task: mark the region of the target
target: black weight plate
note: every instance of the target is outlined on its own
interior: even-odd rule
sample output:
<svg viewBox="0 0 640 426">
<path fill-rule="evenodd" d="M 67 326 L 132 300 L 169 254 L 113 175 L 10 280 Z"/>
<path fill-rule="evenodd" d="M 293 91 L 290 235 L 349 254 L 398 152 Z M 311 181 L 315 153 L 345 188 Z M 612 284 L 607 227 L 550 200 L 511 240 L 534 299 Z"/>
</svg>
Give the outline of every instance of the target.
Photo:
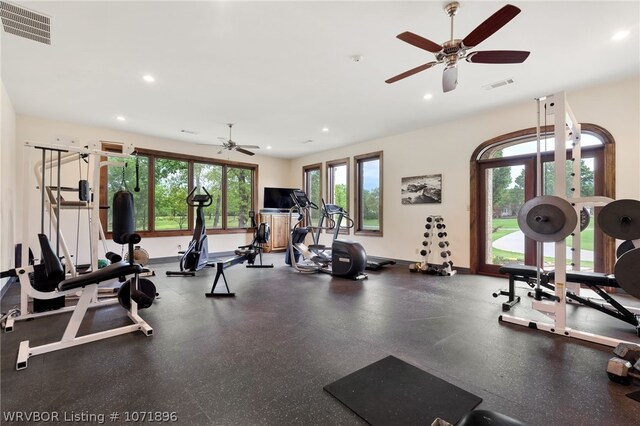
<svg viewBox="0 0 640 426">
<path fill-rule="evenodd" d="M 619 258 L 628 251 L 633 249 L 636 248 L 632 241 L 628 240 L 625 241 L 619 245 L 616 251 L 616 258 Z"/>
<path fill-rule="evenodd" d="M 602 208 L 598 216 L 598 224 L 602 231 L 611 236 L 617 239 L 626 240 L 631 240 L 640 239 L 640 201 L 629 199 L 624 199 L 611 202 Z"/>
<path fill-rule="evenodd" d="M 131 306 L 130 290 L 131 282 L 134 278 L 130 278 L 130 279 L 123 283 L 118 291 L 118 299 L 121 306 L 127 310 L 130 310 Z M 156 288 L 152 281 L 145 278 L 139 278 L 139 289 L 145 294 L 152 299 L 155 299 L 156 295 Z"/>
<path fill-rule="evenodd" d="M 580 229 L 581 233 L 583 231 L 589 226 L 591 217 L 589 211 L 586 207 L 583 207 L 580 211 Z"/>
<path fill-rule="evenodd" d="M 560 241 L 564 239 L 575 230 L 577 223 L 577 215 L 573 206 L 567 201 L 559 197 L 553 196 L 540 196 L 529 200 L 523 205 L 518 213 L 518 225 L 524 234 L 536 241 L 547 242 L 553 242 Z"/>
<path fill-rule="evenodd" d="M 622 255 L 616 262 L 614 271 L 617 282 L 627 293 L 637 298 L 640 298 L 640 248 L 635 248 Z"/>
</svg>

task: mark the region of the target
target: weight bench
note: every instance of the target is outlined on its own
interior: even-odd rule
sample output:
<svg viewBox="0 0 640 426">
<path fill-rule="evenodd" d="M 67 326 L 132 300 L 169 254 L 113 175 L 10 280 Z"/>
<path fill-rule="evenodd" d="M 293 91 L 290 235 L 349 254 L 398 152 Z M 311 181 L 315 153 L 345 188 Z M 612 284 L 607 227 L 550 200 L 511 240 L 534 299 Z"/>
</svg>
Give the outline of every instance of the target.
<svg viewBox="0 0 640 426">
<path fill-rule="evenodd" d="M 40 291 L 34 288 L 29 277 L 34 270 L 34 265 L 17 268 L 11 272 L 18 277 L 21 285 L 31 298 L 50 299 L 73 294 L 80 293 L 79 297 L 62 337 L 59 341 L 34 347 L 29 347 L 29 339 L 20 343 L 16 365 L 17 370 L 26 369 L 29 357 L 59 350 L 136 331 L 141 331 L 147 336 L 153 335 L 153 330 L 138 314 L 137 293 L 139 286 L 139 275 L 143 270 L 142 266 L 133 263 L 121 262 L 115 263 L 93 272 L 64 280 L 64 271 L 60 260 L 53 251 L 46 235 L 38 235 L 42 253 L 42 258 L 45 268 L 47 278 L 60 279 L 56 289 L 52 291 Z M 129 275 L 133 275 L 130 287 L 131 306 L 127 313 L 133 324 L 86 335 L 78 336 L 80 326 L 92 301 L 98 297 L 98 283 Z M 140 236 L 136 234 L 129 234 L 124 237 L 129 245 L 130 254 L 133 250 L 133 245 L 140 241 Z"/>
<path fill-rule="evenodd" d="M 572 301 L 592 308 L 632 325 L 636 328 L 636 332 L 640 337 L 640 316 L 623 306 L 600 287 L 620 287 L 613 275 L 596 272 L 566 271 L 566 281 L 587 286 L 606 302 L 604 303 L 595 301 L 589 298 L 581 296 L 575 292 L 567 289 L 566 293 L 567 301 Z M 502 310 L 507 311 L 520 301 L 520 297 L 515 295 L 515 281 L 522 281 L 534 289 L 537 279 L 537 268 L 529 265 L 510 264 L 502 266 L 498 271 L 503 274 L 507 274 L 509 278 L 509 289 L 493 293 L 494 298 L 503 295 L 508 296 L 508 301 L 502 304 Z M 555 292 L 555 286 L 551 283 L 555 277 L 555 271 L 540 271 L 540 286 Z M 554 295 L 543 293 L 544 297 L 554 298 Z"/>
<path fill-rule="evenodd" d="M 524 282 L 532 288 L 534 288 L 537 280 L 538 268 L 534 266 L 517 264 L 507 264 L 499 268 L 499 273 L 508 275 L 509 282 L 509 286 L 507 290 L 501 289 L 493 293 L 493 297 L 506 296 L 508 297 L 508 301 L 502 304 L 502 311 L 507 312 L 515 305 L 520 302 L 521 298 L 515 294 L 515 281 L 519 281 Z M 540 270 L 540 276 L 541 286 L 549 288 L 549 279 L 546 271 Z"/>
<path fill-rule="evenodd" d="M 630 311 L 630 309 L 622 305 L 609 294 L 604 291 L 601 287 L 611 287 L 620 288 L 620 287 L 614 275 L 596 272 L 566 271 L 566 281 L 581 284 L 587 286 L 606 302 L 606 304 L 595 302 L 591 299 L 580 296 L 572 291 L 568 290 L 566 294 L 567 298 L 597 310 L 632 325 L 636 328 L 636 334 L 640 337 L 640 316 Z M 555 271 L 550 271 L 548 275 L 550 281 L 554 281 Z"/>
</svg>

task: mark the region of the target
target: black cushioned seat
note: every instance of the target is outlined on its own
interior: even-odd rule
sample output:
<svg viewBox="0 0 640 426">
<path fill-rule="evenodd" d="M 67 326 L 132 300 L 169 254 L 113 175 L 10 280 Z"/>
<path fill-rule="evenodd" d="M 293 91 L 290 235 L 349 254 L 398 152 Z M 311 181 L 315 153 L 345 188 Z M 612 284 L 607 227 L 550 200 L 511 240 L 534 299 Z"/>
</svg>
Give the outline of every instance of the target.
<svg viewBox="0 0 640 426">
<path fill-rule="evenodd" d="M 459 426 L 526 426 L 525 423 L 497 412 L 486 410 L 474 410 L 469 413 L 456 424 Z"/>
<path fill-rule="evenodd" d="M 537 267 L 528 265 L 516 264 L 508 264 L 500 267 L 498 273 L 503 274 L 514 275 L 528 277 L 537 277 Z M 545 271 L 541 270 L 540 273 L 545 275 Z"/>
<path fill-rule="evenodd" d="M 569 282 L 579 283 L 589 285 L 615 287 L 619 287 L 619 286 L 614 276 L 609 274 L 597 272 L 568 271 L 567 271 L 566 274 L 566 280 Z M 549 275 L 550 280 L 554 280 L 555 272 L 551 271 Z"/>
<path fill-rule="evenodd" d="M 63 281 L 58 284 L 58 290 L 61 291 L 82 287 L 86 285 L 99 283 L 105 281 L 136 273 L 141 273 L 143 270 L 142 266 L 135 264 L 131 265 L 123 261 L 121 262 L 115 263 L 91 273 L 70 278 Z"/>
</svg>

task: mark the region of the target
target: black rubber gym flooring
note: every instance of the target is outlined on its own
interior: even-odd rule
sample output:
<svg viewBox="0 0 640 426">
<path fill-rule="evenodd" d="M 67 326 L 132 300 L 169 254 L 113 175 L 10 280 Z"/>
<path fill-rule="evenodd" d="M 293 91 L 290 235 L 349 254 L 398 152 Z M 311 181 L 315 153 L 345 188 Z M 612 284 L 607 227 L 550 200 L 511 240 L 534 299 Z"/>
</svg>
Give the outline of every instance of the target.
<svg viewBox="0 0 640 426">
<path fill-rule="evenodd" d="M 497 322 L 503 299 L 493 299 L 492 292 L 507 285 L 506 279 L 466 275 L 439 277 L 409 273 L 407 265 L 396 265 L 379 272 L 370 272 L 368 281 L 356 282 L 323 275 L 303 275 L 283 265 L 282 254 L 268 254 L 265 261 L 275 263 L 275 269 L 247 269 L 240 264 L 225 271 L 235 298 L 206 299 L 215 272 L 212 268 L 194 278 L 164 277 L 165 271 L 177 267 L 173 264 L 154 265 L 157 275 L 153 280 L 162 296 L 150 309 L 141 312 L 156 334 L 149 338 L 140 333 L 129 334 L 31 358 L 27 370 L 14 371 L 19 341 L 29 339 L 34 346 L 60 337 L 69 314 L 16 323 L 15 332 L 1 334 L 1 424 L 8 424 L 7 412 L 57 412 L 61 423 L 68 424 L 63 416 L 105 416 L 104 423 L 122 424 L 143 412 L 175 412 L 180 425 L 310 425 L 365 424 L 362 420 L 323 390 L 325 386 L 390 354 L 484 399 L 478 408 L 494 410 L 535 425 L 640 425 L 640 404 L 624 395 L 639 388 L 610 383 L 605 372 L 607 360 L 612 356 L 611 348 Z M 568 325 L 582 330 L 638 341 L 631 326 L 585 307 L 568 307 Z M 112 324 L 127 323 L 120 307 L 96 309 L 87 326 L 96 331 Z M 542 319 L 542 314 L 531 312 L 526 295 L 514 314 Z M 2 312 L 18 303 L 17 285 L 2 299 Z M 83 417 L 75 417 L 77 424 L 92 424 Z M 626 303 L 640 306 L 639 299 Z"/>
</svg>

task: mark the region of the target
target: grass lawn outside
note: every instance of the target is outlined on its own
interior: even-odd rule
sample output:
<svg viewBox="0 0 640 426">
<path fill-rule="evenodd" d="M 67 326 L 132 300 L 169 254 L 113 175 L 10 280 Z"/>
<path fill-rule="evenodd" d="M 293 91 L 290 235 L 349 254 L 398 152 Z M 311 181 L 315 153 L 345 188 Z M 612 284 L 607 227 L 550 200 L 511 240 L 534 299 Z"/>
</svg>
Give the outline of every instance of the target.
<svg viewBox="0 0 640 426">
<path fill-rule="evenodd" d="M 517 218 L 513 218 L 499 218 L 493 219 L 493 225 L 495 232 L 492 233 L 492 242 L 506 235 L 520 230 L 517 223 Z M 524 253 L 520 253 L 492 248 L 492 264 L 520 263 L 524 263 Z M 581 240 L 581 249 L 593 251 L 594 225 L 592 220 L 587 228 L 580 234 Z M 545 266 L 552 266 L 555 262 L 555 258 L 544 256 L 544 262 Z M 582 268 L 593 268 L 594 263 L 590 261 L 581 261 Z M 566 262 L 570 265 L 570 259 Z"/>
</svg>

